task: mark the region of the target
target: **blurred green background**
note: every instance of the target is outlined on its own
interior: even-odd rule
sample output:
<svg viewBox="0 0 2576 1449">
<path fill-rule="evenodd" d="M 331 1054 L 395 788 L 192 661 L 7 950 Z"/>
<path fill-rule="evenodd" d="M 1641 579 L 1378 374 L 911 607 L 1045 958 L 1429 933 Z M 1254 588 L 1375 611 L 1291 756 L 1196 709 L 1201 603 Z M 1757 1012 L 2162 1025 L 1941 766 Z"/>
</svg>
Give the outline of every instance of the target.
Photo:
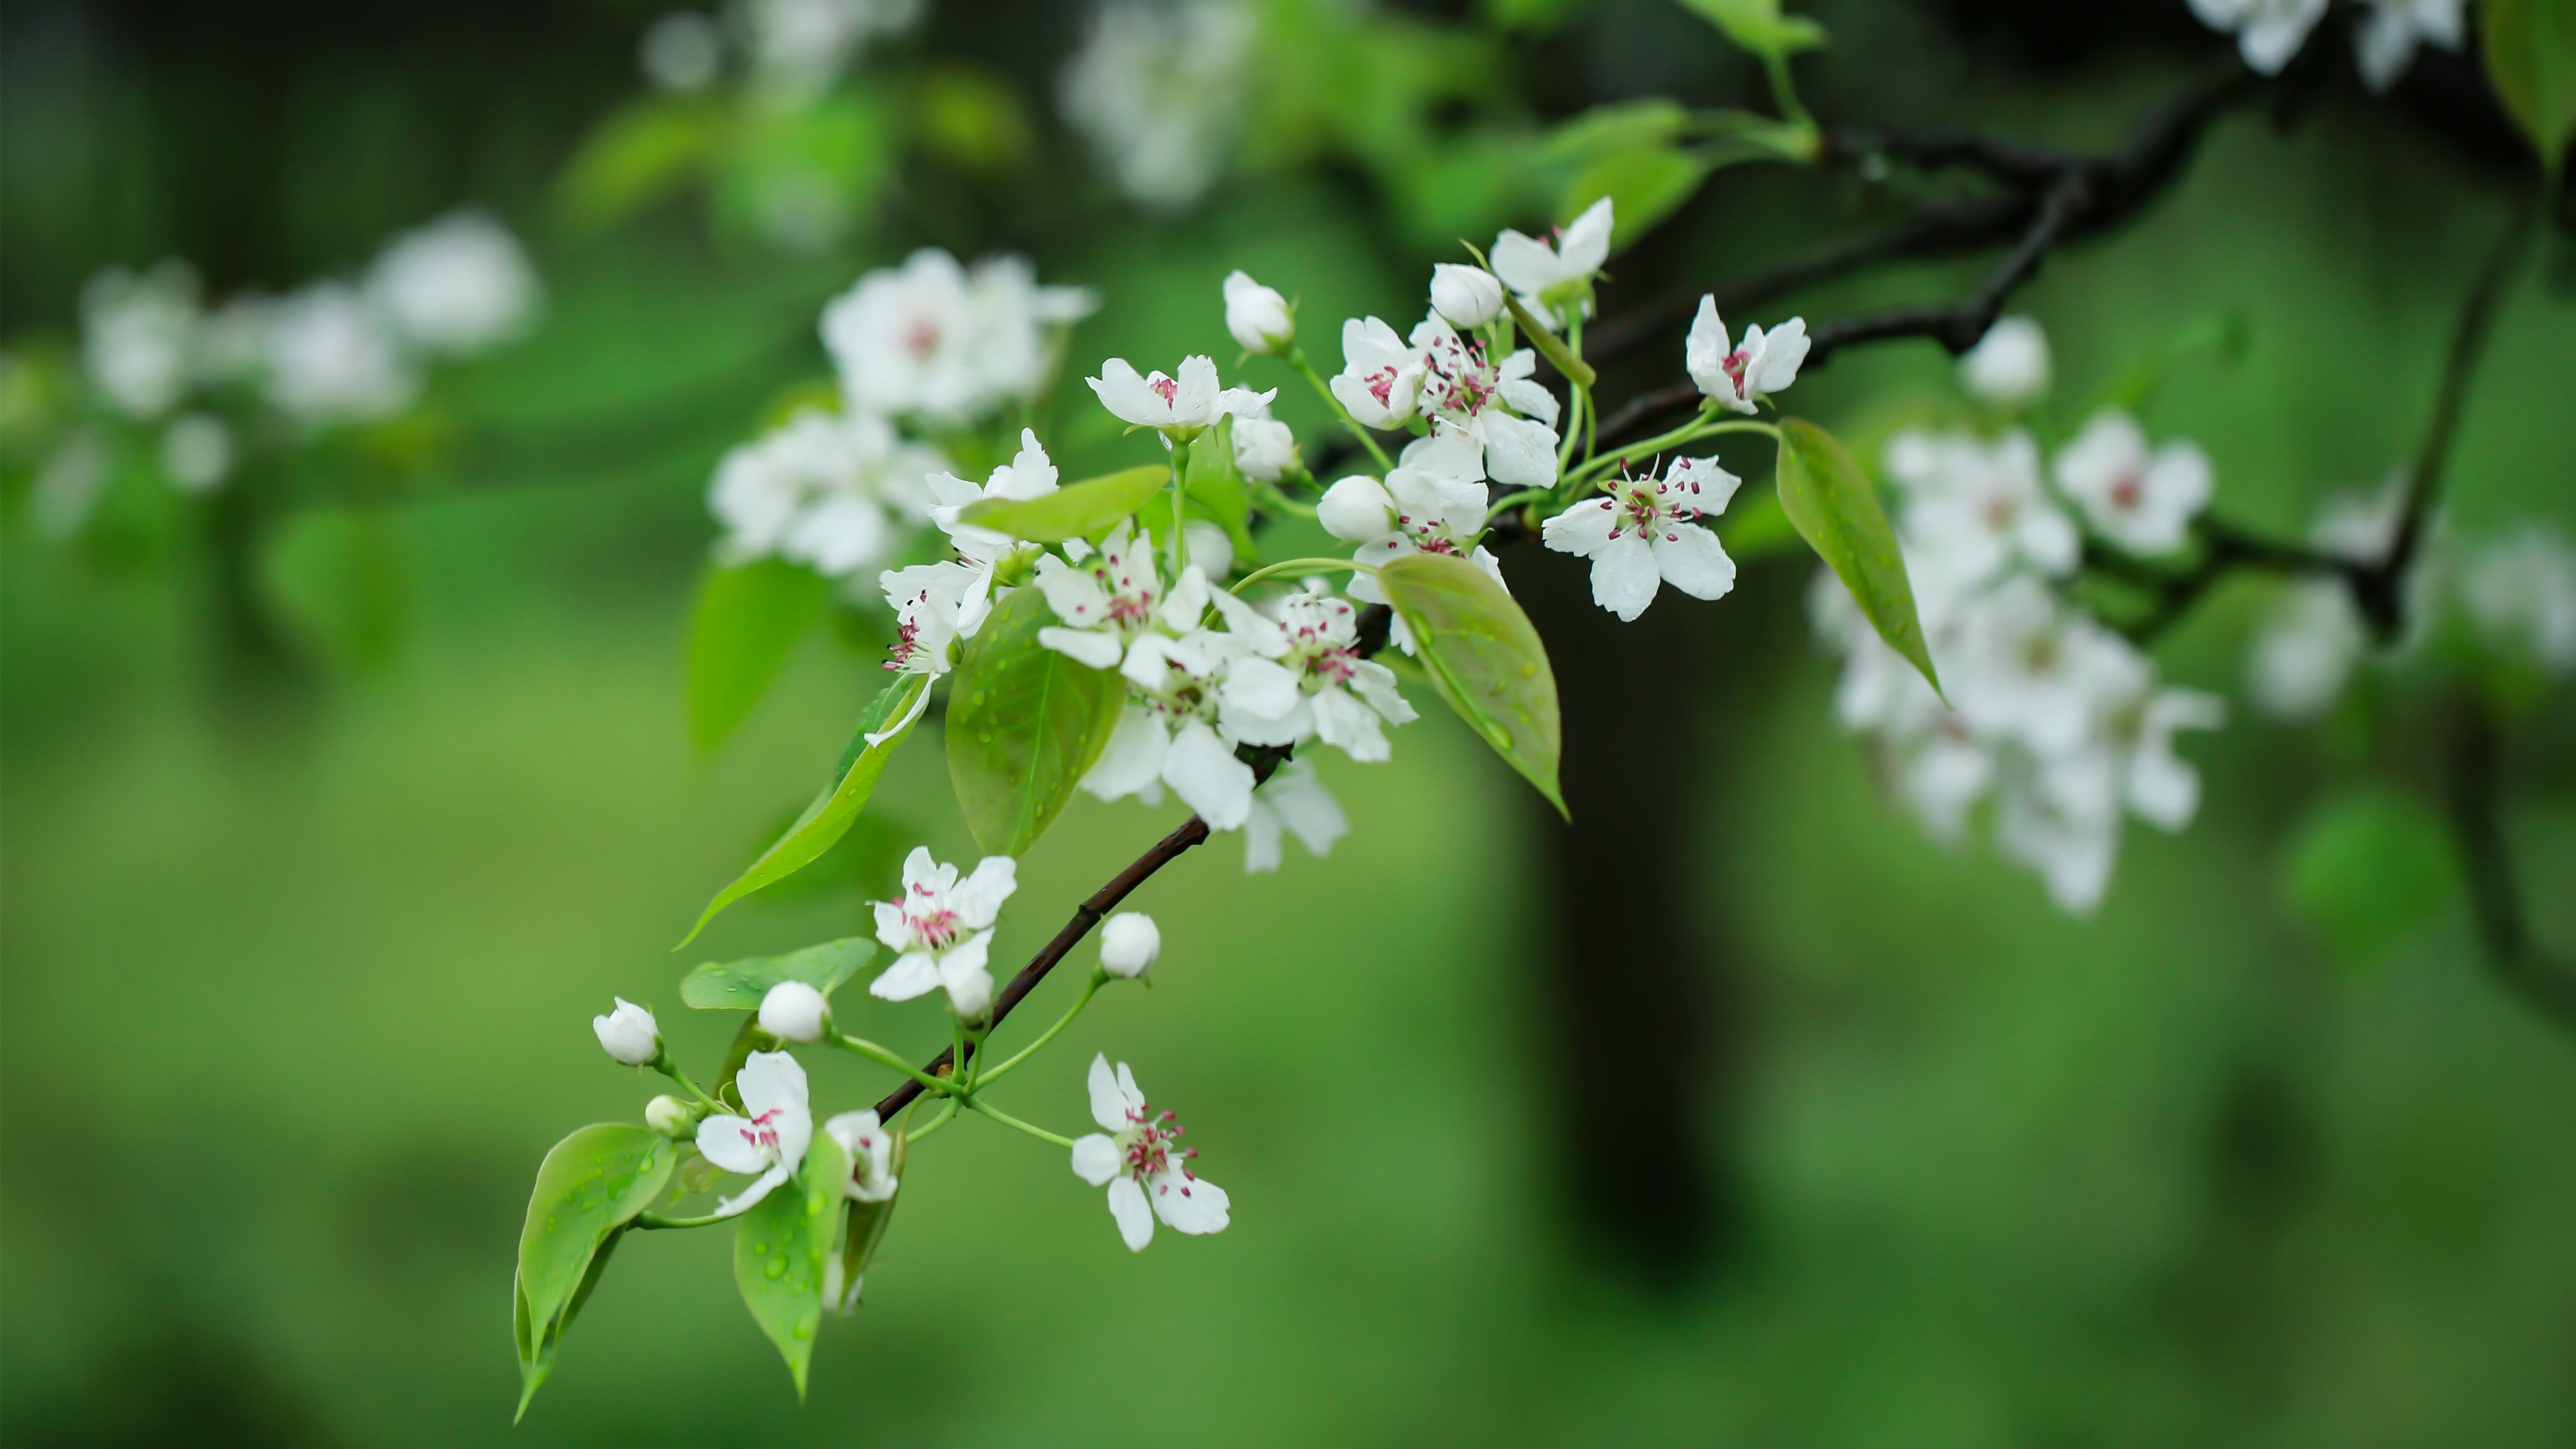
<svg viewBox="0 0 2576 1449">
<path fill-rule="evenodd" d="M 918 45 L 1020 85 L 1054 159 L 944 205 L 937 175 L 909 175 L 881 226 L 822 256 L 782 261 L 673 204 L 604 233 L 555 225 L 548 187 L 586 124 L 634 90 L 633 43 L 652 10 L 568 1 L 527 6 L 19 4 L 0 30 L 0 303 L 11 338 L 69 338 L 79 284 L 97 266 L 191 256 L 219 292 L 354 265 L 387 233 L 481 199 L 528 234 L 551 293 L 543 331 L 444 383 L 474 442 L 392 515 L 406 581 L 401 653 L 387 669 L 227 684 L 198 568 L 106 569 L 14 530 L 1 557 L 0 1422 L 12 1444 L 1398 1444 L 2561 1446 L 2576 1441 L 2576 1047 L 2491 984 L 2460 903 L 2361 962 L 2320 951 L 2283 909 L 2281 848 L 2320 793 L 2360 778 L 2439 798 L 2404 729 L 2232 727 L 2192 743 L 2208 804 L 2179 838 L 2135 828 L 2100 916 L 2063 920 L 2024 873 L 1925 841 L 1830 724 L 1831 661 L 1805 642 L 1803 564 L 1769 561 L 1718 606 L 1664 601 L 1683 767 L 1636 781 L 1686 823 L 1669 853 L 1566 868 L 1526 792 L 1443 714 L 1401 734 L 1392 766 L 1321 765 L 1355 826 L 1333 855 L 1248 879 L 1223 839 L 1146 886 L 1167 945 L 1152 991 L 1113 992 L 1007 1092 L 1013 1110 L 1061 1131 L 1082 1120 L 1081 1067 L 1105 1049 L 1183 1113 L 1235 1225 L 1132 1257 L 1055 1152 L 969 1122 L 919 1152 L 864 1309 L 827 1327 L 804 1408 L 734 1297 L 720 1234 L 666 1234 L 628 1245 L 519 1429 L 507 1315 L 514 1236 L 536 1160 L 572 1124 L 634 1117 L 656 1085 L 602 1059 L 586 1022 L 616 992 L 651 1004 L 688 1060 L 713 1066 L 731 1027 L 678 1006 L 681 968 L 861 930 L 856 898 L 813 894 L 738 908 L 681 957 L 668 943 L 825 769 L 876 676 L 869 652 L 810 638 L 745 732 L 710 762 L 688 747 L 679 659 L 712 462 L 778 390 L 823 369 L 813 316 L 851 277 L 920 243 L 1023 250 L 1108 303 L 1075 337 L 1072 366 L 1225 348 L 1216 282 L 1237 265 L 1301 298 L 1311 336 L 1348 313 L 1408 316 L 1433 245 L 1378 175 L 1331 158 L 1250 166 L 1178 219 L 1125 211 L 1064 151 L 1047 97 L 1076 9 L 937 4 Z M 2177 372 L 2147 419 L 2209 448 L 2229 515 L 2288 533 L 2328 489 L 2374 482 L 2414 445 L 2455 299 L 2519 180 L 2455 60 L 2375 104 L 2346 77 L 2313 86 L 2293 114 L 2231 114 L 2161 206 L 2056 260 L 2019 304 L 2050 326 L 2067 411 L 2191 320 L 2241 311 L 2248 349 Z M 1848 3 L 1816 6 L 1838 43 L 1813 65 L 1808 99 L 1828 121 L 1947 121 L 2104 145 L 2217 42 L 2183 8 Z M 2553 235 L 2516 283 L 2460 438 L 2449 517 L 2463 531 L 2575 516 L 2569 242 Z M 1542 117 L 1628 94 L 1754 104 L 1754 73 L 1670 4 L 1606 0 L 1496 44 L 1512 96 Z M 1872 204 L 1841 177 L 1731 172 L 1617 267 L 1602 307 L 1737 275 L 1845 229 Z M 2562 697 L 2514 742 L 2509 829 L 2541 939 L 2576 943 L 2576 744 Z M 1011 960 L 1181 812 L 1082 800 L 1029 857 L 995 952 Z M 1851 353 L 1800 386 L 1800 409 L 1833 422 L 1943 384 L 1947 359 L 1918 345 Z M 2225 589 L 2158 652 L 2172 678 L 2232 695 L 2261 585 Z M 915 739 L 889 769 L 879 804 L 950 858 L 969 851 L 934 743 Z M 1689 1001 L 1677 1073 L 1569 1027 L 1568 992 L 1657 1012 Z M 1668 961 L 1606 961 L 1578 938 L 1660 881 L 1684 949 Z M 1962 288 L 1976 263 L 1913 266 L 1791 298 L 1810 318 Z M 850 995 L 863 1032 L 927 1054 L 933 1017 Z M 857 1106 L 882 1084 L 839 1061 L 817 1065 L 818 1106 Z M 1133 461 L 1135 443 L 1077 429 L 1068 469 Z M 1510 197 L 1462 206 L 1477 226 L 1546 221 Z M 1516 582 L 1573 570 L 1527 547 L 1504 559 Z M 1310 450 L 1326 434 L 1307 398 L 1281 393 Z M 1675 371 L 1669 339 L 1632 365 L 1644 387 Z"/>
</svg>

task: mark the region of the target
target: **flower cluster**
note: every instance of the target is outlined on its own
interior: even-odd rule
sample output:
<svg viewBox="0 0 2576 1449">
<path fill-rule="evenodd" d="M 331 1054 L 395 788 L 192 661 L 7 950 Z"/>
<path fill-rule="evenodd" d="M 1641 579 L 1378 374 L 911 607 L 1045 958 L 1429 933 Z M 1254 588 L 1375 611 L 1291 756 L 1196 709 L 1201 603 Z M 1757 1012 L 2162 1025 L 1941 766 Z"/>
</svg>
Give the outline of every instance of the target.
<svg viewBox="0 0 2576 1449">
<path fill-rule="evenodd" d="M 2361 0 L 2365 12 L 2354 31 L 2355 63 L 2371 90 L 2386 92 L 2404 74 L 2420 44 L 2458 51 L 2465 37 L 2465 0 Z M 2329 7 L 2329 0 L 2188 0 L 2193 12 L 2211 28 L 2236 34 L 2246 65 L 2265 74 L 2278 74 L 2296 56 Z"/>
<path fill-rule="evenodd" d="M 897 267 L 871 271 L 826 307 L 820 329 L 838 376 L 840 406 L 803 408 L 772 432 L 725 455 L 710 486 L 709 507 L 725 531 L 717 553 L 730 563 L 777 556 L 834 578 L 861 576 L 903 551 L 944 503 L 933 480 L 953 465 L 931 438 L 957 439 L 1032 401 L 1055 367 L 1065 331 L 1097 306 L 1085 289 L 1041 286 L 1023 258 L 1001 256 L 967 267 L 942 250 L 925 248 Z"/>
</svg>

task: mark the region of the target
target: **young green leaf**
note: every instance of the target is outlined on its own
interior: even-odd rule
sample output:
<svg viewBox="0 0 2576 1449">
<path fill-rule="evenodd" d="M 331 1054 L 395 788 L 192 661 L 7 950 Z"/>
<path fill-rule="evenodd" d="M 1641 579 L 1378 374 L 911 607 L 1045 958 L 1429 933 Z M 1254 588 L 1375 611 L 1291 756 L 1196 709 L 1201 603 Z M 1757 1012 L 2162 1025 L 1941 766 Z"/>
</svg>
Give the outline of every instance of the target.
<svg viewBox="0 0 2576 1449">
<path fill-rule="evenodd" d="M 2346 788 L 2320 801 L 2294 830 L 2283 859 L 2282 891 L 2289 913 L 2337 959 L 2348 965 L 2363 965 L 2420 930 L 2456 895 L 2461 874 L 2453 843 L 2439 816 L 2425 805 L 2385 787 Z"/>
<path fill-rule="evenodd" d="M 1559 216 L 1570 219 L 1604 197 L 1612 199 L 1615 220 L 1612 248 L 1615 254 L 1637 241 L 1692 198 L 1714 166 L 1712 160 L 1686 148 L 1651 142 L 1606 150 L 1593 158 L 1568 187 L 1559 204 Z"/>
<path fill-rule="evenodd" d="M 1453 555 L 1414 553 L 1397 558 L 1380 568 L 1378 584 L 1415 639 L 1418 657 L 1446 702 L 1509 763 L 1565 815 L 1559 782 L 1560 722 L 1556 684 L 1542 642 L 1520 607 L 1500 585 L 1472 563 Z"/>
<path fill-rule="evenodd" d="M 1589 389 L 1597 379 L 1597 375 L 1591 367 L 1573 354 L 1564 341 L 1540 325 L 1515 294 L 1505 291 L 1504 302 L 1526 340 L 1564 376 L 1578 385 Z"/>
<path fill-rule="evenodd" d="M 734 1243 L 734 1269 L 738 1288 L 755 1321 L 782 1353 L 802 1400 L 814 1341 L 820 1323 L 824 1270 L 831 1254 L 851 1164 L 830 1134 L 817 1130 L 797 1176 L 773 1190 L 739 1218 Z"/>
<path fill-rule="evenodd" d="M 715 895 L 679 946 L 687 946 L 714 916 L 735 901 L 810 864 L 840 838 L 858 816 L 891 754 L 900 747 L 912 728 L 911 722 L 879 745 L 867 745 L 865 735 L 884 732 L 893 721 L 904 718 L 919 695 L 931 686 L 929 676 L 909 673 L 896 676 L 881 689 L 855 727 L 835 779 L 818 794 L 795 824 L 733 881 Z"/>
<path fill-rule="evenodd" d="M 1038 588 L 1026 586 L 1007 595 L 984 623 L 959 668 L 950 698 L 945 737 L 953 785 L 970 830 L 985 853 L 1018 857 L 1051 825 L 1107 742 L 1125 702 L 1125 683 L 1115 670 L 1090 668 L 1038 643 L 1037 633 L 1058 622 Z"/>
<path fill-rule="evenodd" d="M 1233 443 L 1234 416 L 1223 415 L 1216 426 L 1201 433 L 1190 445 L 1184 502 L 1189 516 L 1207 519 L 1224 528 L 1238 558 L 1251 561 L 1258 553 L 1249 531 L 1252 491 L 1235 463 Z"/>
<path fill-rule="evenodd" d="M 1939 688 L 1896 537 L 1867 476 L 1840 443 L 1822 428 L 1799 418 L 1783 418 L 1779 424 L 1777 495 L 1790 523 L 1839 577 L 1883 640 Z"/>
<path fill-rule="evenodd" d="M 692 969 L 681 981 L 680 992 L 684 1004 L 697 1009 L 757 1010 L 770 989 L 787 980 L 802 981 L 827 995 L 864 965 L 876 951 L 876 943 L 864 937 L 852 937 L 811 946 L 781 955 L 719 963 L 704 963 Z"/>
<path fill-rule="evenodd" d="M 1024 540 L 1051 543 L 1101 534 L 1121 520 L 1139 511 L 1171 478 L 1171 468 L 1160 464 L 1141 466 L 1071 484 L 1034 499 L 987 499 L 968 506 L 959 519 Z"/>
<path fill-rule="evenodd" d="M 558 176 L 554 202 L 564 221 L 578 234 L 612 227 L 680 186 L 707 161 L 723 139 L 722 111 L 701 100 L 651 95 L 611 111 L 584 136 Z"/>
<path fill-rule="evenodd" d="M 1758 56 L 1786 56 L 1825 45 L 1827 36 L 1821 25 L 1803 16 L 1783 16 L 1777 0 L 1681 0 L 1682 4 L 1724 32 L 1739 47 Z"/>
<path fill-rule="evenodd" d="M 672 1140 L 639 1126 L 598 1123 L 575 1131 L 549 1151 L 537 1174 L 520 1240 L 514 1321 L 523 1380 L 520 1415 L 549 1373 L 560 1336 L 596 1278 L 597 1268 L 615 1234 L 659 1196 L 678 1159 Z"/>
<path fill-rule="evenodd" d="M 2536 150 L 2546 172 L 2555 177 L 2576 134 L 2576 0 L 2488 0 L 2480 12 L 2484 58 L 2490 81 L 2502 105 Z"/>
<path fill-rule="evenodd" d="M 692 617 L 686 662 L 686 693 L 693 741 L 700 752 L 713 752 L 750 713 L 799 639 L 822 613 L 829 596 L 829 583 L 812 570 L 777 559 L 765 559 L 734 567 L 710 566 L 703 578 Z"/>
</svg>

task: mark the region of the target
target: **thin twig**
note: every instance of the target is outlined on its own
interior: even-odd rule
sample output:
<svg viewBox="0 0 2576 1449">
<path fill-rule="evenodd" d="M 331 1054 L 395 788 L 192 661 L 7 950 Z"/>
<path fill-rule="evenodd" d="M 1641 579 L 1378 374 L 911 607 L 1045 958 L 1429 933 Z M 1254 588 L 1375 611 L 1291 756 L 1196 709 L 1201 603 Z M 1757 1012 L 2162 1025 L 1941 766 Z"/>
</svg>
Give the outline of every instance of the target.
<svg viewBox="0 0 2576 1449">
<path fill-rule="evenodd" d="M 2492 718 L 2474 704 L 2467 709 L 2455 743 L 2451 788 L 2452 812 L 2476 926 L 2490 964 L 2504 983 L 2555 1025 L 2576 1031 L 2576 969 L 2540 949 L 2531 938 L 2502 826 L 2500 742 Z"/>
</svg>

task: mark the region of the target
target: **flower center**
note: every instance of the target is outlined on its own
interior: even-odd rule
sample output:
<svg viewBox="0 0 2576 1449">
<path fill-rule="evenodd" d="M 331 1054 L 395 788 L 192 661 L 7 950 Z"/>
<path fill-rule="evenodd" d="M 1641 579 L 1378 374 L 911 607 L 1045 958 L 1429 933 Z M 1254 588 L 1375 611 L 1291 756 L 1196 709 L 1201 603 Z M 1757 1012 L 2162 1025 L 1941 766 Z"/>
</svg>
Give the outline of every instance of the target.
<svg viewBox="0 0 2576 1449">
<path fill-rule="evenodd" d="M 1721 368 L 1732 384 L 1738 396 L 1742 397 L 1745 392 L 1745 373 L 1750 360 L 1749 349 L 1739 348 L 1730 353 L 1721 363 Z"/>
<path fill-rule="evenodd" d="M 780 1149 L 780 1140 L 775 1121 L 781 1114 L 780 1109 L 773 1108 L 749 1119 L 749 1126 L 739 1130 L 743 1139 L 757 1150 L 774 1159 Z"/>
<path fill-rule="evenodd" d="M 889 648 L 890 658 L 882 667 L 887 670 L 900 672 L 928 653 L 927 647 L 918 639 L 920 627 L 914 607 L 927 605 L 929 595 L 925 591 L 898 613 L 898 640 Z"/>
<path fill-rule="evenodd" d="M 2142 480 L 2134 473 L 2124 473 L 2113 485 L 2110 491 L 2110 500 L 2115 507 L 2124 510 L 2136 509 L 2141 499 L 2143 490 Z"/>
<path fill-rule="evenodd" d="M 1487 363 L 1482 340 L 1449 336 L 1436 341 L 1424 354 L 1426 372 L 1436 382 L 1426 388 L 1433 411 L 1475 415 L 1498 393 L 1499 384 L 1498 370 Z"/>
<path fill-rule="evenodd" d="M 917 361 L 926 359 L 936 347 L 942 333 L 936 319 L 924 316 L 916 319 L 905 332 L 903 344 L 907 352 Z"/>
<path fill-rule="evenodd" d="M 1149 381 L 1148 387 L 1161 398 L 1167 406 L 1174 404 L 1177 392 L 1177 380 L 1167 377 L 1158 377 Z"/>
<path fill-rule="evenodd" d="M 1177 1149 L 1177 1143 L 1187 1130 L 1175 1122 L 1175 1114 L 1167 1110 L 1155 1115 L 1149 1105 L 1127 1110 L 1129 1126 L 1120 1136 L 1126 1169 L 1140 1184 L 1173 1170 L 1176 1158 L 1182 1162 L 1195 1155 L 1195 1149 Z M 1185 1180 L 1191 1177 L 1184 1165 L 1180 1170 Z"/>
<path fill-rule="evenodd" d="M 917 939 L 926 945 L 935 948 L 945 947 L 961 933 L 961 922 L 953 909 L 944 906 L 918 914 L 908 914 L 908 923 Z"/>
</svg>

